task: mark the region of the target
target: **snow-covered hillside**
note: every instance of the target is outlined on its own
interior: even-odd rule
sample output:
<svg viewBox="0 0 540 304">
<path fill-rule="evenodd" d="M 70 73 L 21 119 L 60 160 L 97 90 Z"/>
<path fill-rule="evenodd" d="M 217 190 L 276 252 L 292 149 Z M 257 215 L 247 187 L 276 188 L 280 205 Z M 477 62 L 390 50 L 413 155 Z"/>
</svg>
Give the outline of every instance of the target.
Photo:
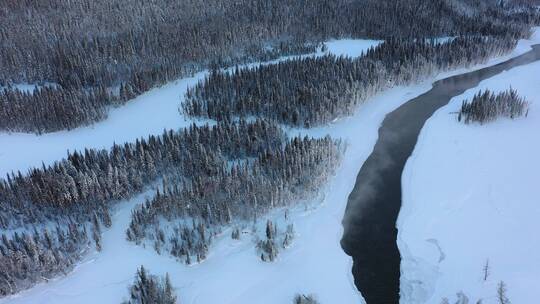
<svg viewBox="0 0 540 304">
<path fill-rule="evenodd" d="M 479 86 L 455 98 L 428 120 L 422 131 L 414 152 L 407 164 L 402 178 L 403 188 L 403 205 L 398 222 L 400 251 L 403 257 L 402 266 L 402 291 L 412 303 L 440 303 L 445 296 L 454 304 L 456 293 L 462 291 L 474 303 L 481 298 L 483 303 L 497 303 L 496 292 L 498 281 L 504 281 L 508 288 L 508 296 L 513 303 L 534 303 L 539 296 L 540 276 L 540 238 L 537 233 L 540 229 L 540 207 L 538 203 L 540 174 L 540 136 L 540 62 L 515 68 L 482 82 Z M 528 118 L 502 119 L 483 125 L 458 123 L 455 113 L 464 99 L 469 99 L 480 90 L 504 91 L 511 87 L 531 102 Z M 489 259 L 489 277 L 484 281 L 483 267 Z"/>
</svg>

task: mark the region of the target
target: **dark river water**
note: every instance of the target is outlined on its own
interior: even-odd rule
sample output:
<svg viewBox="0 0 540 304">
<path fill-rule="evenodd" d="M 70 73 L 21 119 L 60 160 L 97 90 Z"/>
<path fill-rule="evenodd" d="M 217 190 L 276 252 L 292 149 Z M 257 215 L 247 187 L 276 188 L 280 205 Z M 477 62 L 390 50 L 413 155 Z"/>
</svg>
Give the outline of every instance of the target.
<svg viewBox="0 0 540 304">
<path fill-rule="evenodd" d="M 386 116 L 379 130 L 379 136 L 373 151 L 362 167 L 357 177 L 355 186 L 349 196 L 345 216 L 343 220 L 344 234 L 341 243 L 345 252 L 353 258 L 353 267 L 352 271 L 356 285 L 368 304 L 399 304 L 400 256 L 396 242 L 397 236 L 396 222 L 401 205 L 401 178 L 404 165 L 414 149 L 419 133 L 427 119 L 438 109 L 448 103 L 450 99 L 477 85 L 482 81 L 509 69 L 536 61 L 540 59 L 540 45 L 535 45 L 532 50 L 520 56 L 498 64 L 475 71 L 451 77 L 435 82 L 431 90 L 407 102 Z"/>
</svg>

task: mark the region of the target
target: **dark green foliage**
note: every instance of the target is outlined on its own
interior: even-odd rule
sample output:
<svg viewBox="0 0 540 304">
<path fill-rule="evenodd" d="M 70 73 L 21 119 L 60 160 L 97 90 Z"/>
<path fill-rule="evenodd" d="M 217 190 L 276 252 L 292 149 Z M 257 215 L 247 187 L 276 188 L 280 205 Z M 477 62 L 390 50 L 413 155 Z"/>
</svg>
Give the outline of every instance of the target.
<svg viewBox="0 0 540 304">
<path fill-rule="evenodd" d="M 22 91 L 16 88 L 10 88 L 0 89 L 0 129 L 9 131 L 42 133 L 74 128 L 104 119 L 107 115 L 108 107 L 117 104 L 118 99 L 108 93 L 104 87 L 86 90 L 64 89 L 60 87 L 45 86 L 41 88 L 37 88 L 32 92 Z"/>
<path fill-rule="evenodd" d="M 166 274 L 165 278 L 159 277 L 149 274 L 145 268 L 142 266 L 137 271 L 134 283 L 132 285 L 129 289 L 130 296 L 129 300 L 123 302 L 123 304 L 177 304 L 177 297 L 171 284 L 170 279 L 168 274 Z"/>
<path fill-rule="evenodd" d="M 214 234 L 221 227 L 230 223 L 234 219 L 250 220 L 276 207 L 307 199 L 323 185 L 336 166 L 342 149 L 340 143 L 329 138 L 313 139 L 299 137 L 287 140 L 282 130 L 275 124 L 262 120 L 256 120 L 252 122 L 222 123 L 212 126 L 192 126 L 177 132 L 167 131 L 160 136 L 151 136 L 147 139 L 121 145 L 114 145 L 111 150 L 90 150 L 70 153 L 67 158 L 47 167 L 31 169 L 25 176 L 21 173 L 9 174 L 5 180 L 0 180 L 0 225 L 4 228 L 17 228 L 27 224 L 41 224 L 53 221 L 64 223 L 73 220 L 92 223 L 92 238 L 98 250 L 102 248 L 101 237 L 102 225 L 109 228 L 112 223 L 109 212 L 111 204 L 119 200 L 129 198 L 157 179 L 163 177 L 163 186 L 153 199 L 134 210 L 127 238 L 138 243 L 144 239 L 153 239 L 153 246 L 160 254 L 162 246 L 174 256 L 185 258 L 188 263 L 205 259 Z M 159 219 L 174 220 L 188 219 L 188 223 L 181 223 L 171 228 L 173 235 L 160 229 Z"/>
<path fill-rule="evenodd" d="M 219 124 L 215 126 L 192 126 L 177 132 L 167 131 L 160 136 L 153 136 L 122 145 L 114 145 L 110 151 L 87 149 L 83 152 L 71 152 L 67 158 L 47 167 L 31 169 L 25 176 L 21 173 L 7 175 L 7 179 L 0 179 L 0 227 L 17 227 L 24 223 L 41 223 L 53 219 L 64 218 L 68 215 L 82 221 L 89 220 L 94 212 L 98 212 L 104 224 L 108 222 L 104 210 L 114 201 L 127 198 L 141 191 L 144 186 L 163 176 L 176 176 L 191 177 L 212 176 L 226 171 L 229 160 L 248 157 L 255 157 L 269 149 L 273 150 L 283 145 L 284 135 L 279 126 L 260 120 L 250 123 L 242 122 L 231 124 Z"/>
<path fill-rule="evenodd" d="M 139 243 L 145 240 L 159 240 L 159 231 L 166 230 L 168 236 L 157 242 L 156 250 L 161 252 L 161 246 L 184 262 L 192 254 L 199 261 L 205 258 L 214 232 L 219 232 L 221 227 L 238 220 L 250 221 L 255 219 L 276 207 L 280 207 L 303 201 L 312 197 L 323 186 L 337 166 L 341 151 L 340 142 L 326 137 L 321 139 L 295 138 L 269 147 L 262 152 L 246 155 L 246 159 L 239 159 L 225 168 L 208 174 L 201 171 L 194 171 L 192 175 L 174 182 L 167 182 L 152 200 L 147 201 L 132 212 L 132 220 L 126 233 L 128 240 Z M 292 236 L 292 227 L 287 241 L 275 243 L 273 237 L 276 233 L 271 226 L 266 232 L 268 238 L 276 249 L 275 254 L 271 254 L 272 260 L 277 254 L 277 244 L 290 243 Z"/>
<path fill-rule="evenodd" d="M 516 90 L 510 89 L 503 92 L 496 94 L 488 90 L 476 94 L 470 102 L 463 101 L 460 111 L 458 114 L 458 120 L 467 124 L 473 122 L 480 122 L 481 124 L 495 120 L 499 117 L 507 117 L 512 119 L 518 117 L 528 114 L 528 103 L 524 98 L 519 96 Z"/>
<path fill-rule="evenodd" d="M 503 38 L 473 36 L 456 38 L 447 43 L 438 44 L 430 41 L 391 39 L 368 51 L 365 56 L 355 59 L 331 56 L 290 60 L 273 65 L 267 65 L 254 68 L 238 69 L 231 73 L 214 71 L 194 87 L 188 90 L 182 108 L 187 115 L 228 121 L 236 117 L 263 116 L 289 125 L 309 127 L 326 123 L 343 116 L 352 114 L 358 105 L 374 94 L 394 85 L 407 84 L 433 73 L 446 70 L 459 66 L 481 63 L 490 57 L 503 54 L 511 50 L 515 45 L 515 40 L 507 36 Z"/>
<path fill-rule="evenodd" d="M 33 233 L 20 233 L 14 232 L 11 237 L 2 233 L 0 244 L 0 297 L 15 293 L 28 288 L 37 282 L 46 281 L 58 275 L 67 273 L 82 256 L 88 247 L 88 237 L 84 226 L 70 222 L 64 225 L 65 229 L 58 226 L 52 232 L 44 228 L 40 234 L 35 228 Z"/>
<path fill-rule="evenodd" d="M 317 304 L 319 303 L 315 298 L 313 295 L 310 295 L 298 294 L 294 297 L 293 302 L 293 304 Z"/>
<path fill-rule="evenodd" d="M 40 107 L 30 108 L 18 98 L 8 98 L 1 106 L 7 110 L 0 112 L 0 130 L 23 131 L 40 133 L 72 128 L 92 123 L 105 118 L 109 105 L 117 105 L 165 82 L 185 76 L 206 67 L 219 67 L 252 60 L 264 60 L 283 55 L 313 52 L 318 42 L 331 38 L 352 37 L 360 38 L 427 37 L 477 34 L 521 37 L 539 19 L 531 7 L 507 5 L 501 8 L 496 0 L 436 0 L 432 1 L 418 0 L 384 1 L 378 0 L 306 0 L 172 1 L 165 0 L 147 1 L 118 0 L 102 1 L 87 0 L 59 1 L 48 0 L 36 1 L 5 0 L 0 13 L 0 86 L 21 83 L 39 84 L 44 82 L 55 83 L 58 92 L 27 97 Z M 93 97 L 91 93 L 105 90 L 113 94 L 107 98 Z"/>
</svg>

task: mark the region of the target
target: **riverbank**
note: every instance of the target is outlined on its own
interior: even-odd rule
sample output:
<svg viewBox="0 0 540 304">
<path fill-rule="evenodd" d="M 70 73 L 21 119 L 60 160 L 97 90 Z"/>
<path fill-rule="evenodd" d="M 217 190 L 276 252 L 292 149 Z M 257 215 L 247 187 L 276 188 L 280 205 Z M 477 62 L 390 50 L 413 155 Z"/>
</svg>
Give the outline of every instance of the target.
<svg viewBox="0 0 540 304">
<path fill-rule="evenodd" d="M 540 195 L 537 183 L 540 178 L 540 142 L 538 138 L 540 123 L 540 63 L 536 62 L 525 66 L 515 68 L 484 81 L 478 86 L 452 99 L 450 103 L 436 112 L 427 122 L 421 133 L 418 143 L 403 173 L 403 204 L 398 223 L 400 248 L 403 256 L 402 269 L 402 292 L 415 303 L 440 303 L 445 296 L 452 304 L 456 299 L 456 293 L 461 291 L 474 303 L 481 298 L 484 303 L 496 303 L 496 287 L 499 281 L 507 283 L 509 299 L 515 303 L 533 303 L 539 296 L 536 286 L 540 285 L 540 239 L 536 232 L 540 230 L 538 219 L 540 212 L 537 199 Z M 455 116 L 449 113 L 456 112 L 464 99 L 469 99 L 479 90 L 489 89 L 496 92 L 505 90 L 513 87 L 531 103 L 528 117 L 514 120 L 503 119 L 484 125 L 458 123 Z M 489 263 L 489 274 L 486 281 L 483 277 L 483 267 Z"/>
<path fill-rule="evenodd" d="M 534 46 L 533 50 L 520 56 L 489 67 L 451 77 L 435 82 L 431 90 L 409 101 L 391 113 L 387 115 L 379 131 L 379 137 L 372 153 L 363 165 L 357 177 L 355 186 L 349 197 L 343 223 L 345 228 L 342 244 L 344 249 L 353 259 L 353 273 L 356 284 L 368 303 L 422 303 L 416 293 L 410 291 L 416 284 L 422 287 L 423 282 L 401 278 L 402 269 L 417 271 L 418 264 L 407 263 L 407 245 L 400 244 L 399 250 L 396 242 L 398 235 L 396 224 L 402 201 L 401 194 L 402 190 L 401 179 L 403 169 L 415 146 L 419 134 L 425 122 L 436 110 L 445 105 L 455 96 L 462 94 L 465 90 L 475 87 L 482 81 L 509 69 L 536 61 L 540 59 L 540 47 Z M 401 256 L 405 256 L 405 263 L 401 263 Z"/>
</svg>

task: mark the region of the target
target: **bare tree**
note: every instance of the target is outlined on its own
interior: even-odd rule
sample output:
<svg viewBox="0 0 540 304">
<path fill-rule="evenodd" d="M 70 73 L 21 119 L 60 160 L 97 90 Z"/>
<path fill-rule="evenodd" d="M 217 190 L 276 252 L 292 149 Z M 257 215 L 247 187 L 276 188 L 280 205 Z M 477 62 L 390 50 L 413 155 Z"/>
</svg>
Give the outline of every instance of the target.
<svg viewBox="0 0 540 304">
<path fill-rule="evenodd" d="M 490 273 L 490 270 L 489 259 L 487 259 L 485 264 L 483 268 L 483 280 L 486 281 L 487 281 L 487 279 Z"/>
</svg>

